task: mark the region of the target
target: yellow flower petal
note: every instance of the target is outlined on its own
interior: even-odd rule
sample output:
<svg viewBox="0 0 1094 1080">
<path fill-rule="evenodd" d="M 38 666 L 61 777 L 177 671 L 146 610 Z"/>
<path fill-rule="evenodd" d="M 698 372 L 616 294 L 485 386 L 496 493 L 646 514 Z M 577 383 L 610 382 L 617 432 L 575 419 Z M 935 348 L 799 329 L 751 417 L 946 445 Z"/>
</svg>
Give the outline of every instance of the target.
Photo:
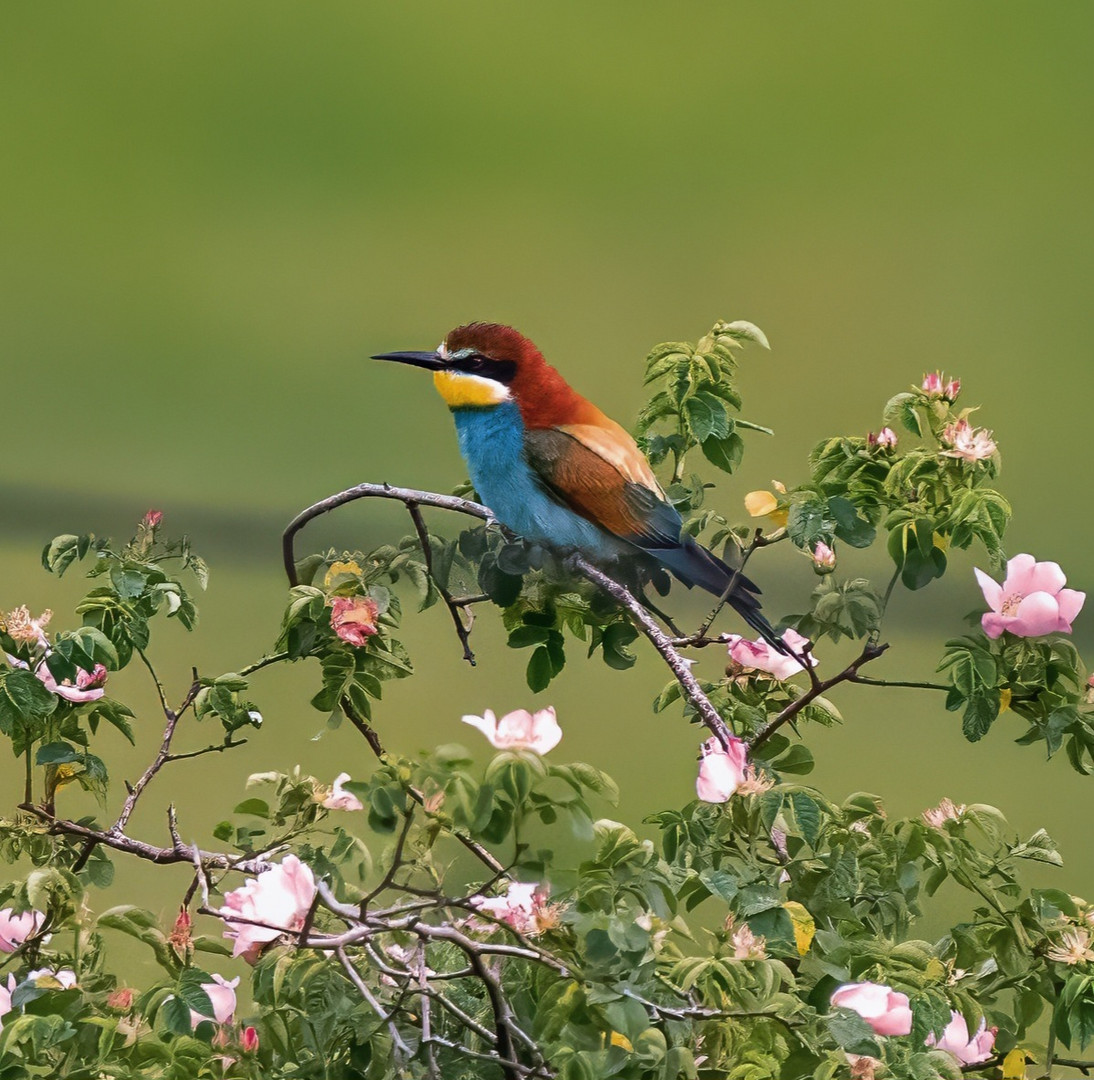
<svg viewBox="0 0 1094 1080">
<path fill-rule="evenodd" d="M 1008 687 L 1000 690 L 1000 702 L 999 709 L 1000 713 L 1007 710 L 1009 708 L 1012 698 L 1012 690 Z"/>
<path fill-rule="evenodd" d="M 324 586 L 327 587 L 331 586 L 339 576 L 361 576 L 362 570 L 356 561 L 351 560 L 349 561 L 337 561 L 331 564 L 324 577 Z"/>
<path fill-rule="evenodd" d="M 795 901 L 788 901 L 782 905 L 791 917 L 797 948 L 800 956 L 804 956 L 808 952 L 816 932 L 816 925 L 814 919 L 803 905 Z"/>
<path fill-rule="evenodd" d="M 744 498 L 745 508 L 751 517 L 763 517 L 769 515 L 778 510 L 778 500 L 771 492 L 760 490 L 747 493 Z"/>
<path fill-rule="evenodd" d="M 610 1037 L 610 1045 L 621 1047 L 628 1052 L 633 1052 L 633 1045 L 627 1037 L 620 1033 L 613 1031 Z"/>
<path fill-rule="evenodd" d="M 1016 1047 L 1005 1056 L 1002 1065 L 1002 1080 L 1025 1080 L 1027 1074 L 1025 1065 L 1031 1057 L 1026 1050 L 1020 1047 Z"/>
</svg>

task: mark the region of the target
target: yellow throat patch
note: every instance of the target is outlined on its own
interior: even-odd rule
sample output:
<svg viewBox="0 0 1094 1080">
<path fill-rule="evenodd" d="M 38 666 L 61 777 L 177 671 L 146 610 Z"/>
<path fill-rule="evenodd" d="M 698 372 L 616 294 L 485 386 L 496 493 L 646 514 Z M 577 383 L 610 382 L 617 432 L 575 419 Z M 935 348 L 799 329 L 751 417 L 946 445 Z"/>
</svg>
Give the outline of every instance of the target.
<svg viewBox="0 0 1094 1080">
<path fill-rule="evenodd" d="M 433 377 L 435 386 L 450 408 L 469 407 L 486 407 L 496 405 L 510 398 L 509 390 L 500 383 L 493 380 L 470 374 L 451 371 L 435 371 Z"/>
</svg>

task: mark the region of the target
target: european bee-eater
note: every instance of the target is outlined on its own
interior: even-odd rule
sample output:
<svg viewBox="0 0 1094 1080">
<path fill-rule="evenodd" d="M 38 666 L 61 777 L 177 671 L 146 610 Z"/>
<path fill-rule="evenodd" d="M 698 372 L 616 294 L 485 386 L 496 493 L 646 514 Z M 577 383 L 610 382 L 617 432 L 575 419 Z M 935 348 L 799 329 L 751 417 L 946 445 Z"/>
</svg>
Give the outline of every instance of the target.
<svg viewBox="0 0 1094 1080">
<path fill-rule="evenodd" d="M 631 570 L 644 555 L 667 569 L 689 588 L 696 585 L 722 598 L 733 584 L 728 600 L 748 624 L 782 651 L 784 647 L 760 610 L 756 586 L 725 563 L 682 531 L 682 522 L 631 435 L 568 385 L 532 342 L 510 326 L 474 323 L 453 329 L 434 352 L 392 352 L 372 357 L 431 369 L 436 387 L 450 408 L 472 484 L 500 523 L 529 541 L 557 549 L 575 549 L 599 564 L 621 564 Z"/>
</svg>

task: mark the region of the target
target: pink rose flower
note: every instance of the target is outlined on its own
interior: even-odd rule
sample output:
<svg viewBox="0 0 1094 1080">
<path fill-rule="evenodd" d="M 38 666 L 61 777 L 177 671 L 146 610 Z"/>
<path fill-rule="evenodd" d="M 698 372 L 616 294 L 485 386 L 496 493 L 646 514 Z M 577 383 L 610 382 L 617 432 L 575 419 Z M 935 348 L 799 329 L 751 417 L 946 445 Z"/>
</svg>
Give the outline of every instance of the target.
<svg viewBox="0 0 1094 1080">
<path fill-rule="evenodd" d="M 828 573 L 835 569 L 836 561 L 836 555 L 832 548 L 822 541 L 818 541 L 812 554 L 812 559 L 814 567 L 819 573 Z"/>
<path fill-rule="evenodd" d="M 323 800 L 321 805 L 328 809 L 355 811 L 363 810 L 364 806 L 358 798 L 350 792 L 344 790 L 342 785 L 351 779 L 350 774 L 343 772 L 338 775 L 334 781 L 331 793 Z"/>
<path fill-rule="evenodd" d="M 191 1009 L 191 1026 L 196 1029 L 201 1022 L 212 1020 L 219 1024 L 226 1024 L 232 1021 L 236 1007 L 236 988 L 241 980 L 239 976 L 230 981 L 218 974 L 212 974 L 213 982 L 200 984 L 210 999 L 213 1015 L 208 1016 Z"/>
<path fill-rule="evenodd" d="M 748 765 L 747 757 L 748 747 L 744 740 L 731 736 L 728 751 L 717 737 L 712 736 L 702 744 L 700 761 L 696 786 L 697 797 L 702 801 L 710 803 L 725 803 L 746 780 Z"/>
<path fill-rule="evenodd" d="M 960 459 L 972 464 L 991 457 L 995 454 L 997 448 L 992 436 L 992 431 L 974 428 L 963 418 L 946 426 L 943 430 L 940 441 L 951 449 L 943 451 L 943 456 Z"/>
<path fill-rule="evenodd" d="M 0 953 L 9 954 L 13 952 L 27 939 L 39 930 L 46 916 L 41 912 L 33 910 L 14 915 L 11 907 L 0 910 Z"/>
<path fill-rule="evenodd" d="M 338 596 L 331 598 L 331 625 L 338 637 L 356 647 L 364 646 L 369 636 L 375 635 L 378 631 L 379 606 L 372 598 L 357 596 L 351 597 Z"/>
<path fill-rule="evenodd" d="M 259 1045 L 259 1037 L 256 1028 L 252 1026 L 246 1026 L 241 1033 L 241 1049 L 246 1053 L 252 1053 L 257 1052 Z"/>
<path fill-rule="evenodd" d="M 478 910 L 506 923 L 519 933 L 532 937 L 557 924 L 558 906 L 546 903 L 547 891 L 545 886 L 534 883 L 511 882 L 504 896 L 492 898 L 479 896 L 471 897 L 469 902 Z"/>
<path fill-rule="evenodd" d="M 921 389 L 926 393 L 933 396 L 941 396 L 943 383 L 942 382 L 942 373 L 937 371 L 930 373 L 926 373 L 923 378 L 921 385 Z"/>
<path fill-rule="evenodd" d="M 250 963 L 255 963 L 265 945 L 286 933 L 300 932 L 317 892 L 312 870 L 291 853 L 278 864 L 254 879 L 247 879 L 245 885 L 226 894 L 219 914 L 229 924 L 223 936 L 234 939 L 233 956 L 242 956 Z M 233 917 L 249 921 L 233 922 Z"/>
<path fill-rule="evenodd" d="M 908 1035 L 912 1026 L 912 1014 L 908 996 L 900 992 L 893 991 L 889 986 L 868 982 L 847 984 L 839 987 L 831 997 L 831 1005 L 853 1010 L 866 1021 L 877 1035 Z"/>
<path fill-rule="evenodd" d="M 76 704 L 88 703 L 97 700 L 105 694 L 103 687 L 108 675 L 107 669 L 101 664 L 96 664 L 92 672 L 88 672 L 83 669 L 77 669 L 77 680 L 75 684 L 68 680 L 58 683 L 43 658 L 33 670 L 36 676 L 46 689 L 67 701 Z M 5 654 L 9 662 L 14 668 L 29 669 L 29 664 L 9 654 Z M 50 655 L 48 648 L 45 655 Z"/>
<path fill-rule="evenodd" d="M 948 401 L 952 403 L 956 400 L 960 393 L 961 387 L 961 380 L 958 378 L 952 378 L 946 382 L 941 395 Z"/>
<path fill-rule="evenodd" d="M 1037 563 L 1030 554 L 1018 554 L 1008 562 L 1005 580 L 1001 586 L 978 568 L 974 571 L 985 598 L 992 610 L 982 616 L 982 628 L 989 638 L 998 639 L 1005 630 L 1019 637 L 1035 637 L 1055 632 L 1071 633 L 1073 621 L 1082 609 L 1086 593 L 1065 588 L 1066 578 L 1060 566 L 1053 562 Z"/>
<path fill-rule="evenodd" d="M 555 708 L 549 707 L 532 713 L 523 709 L 512 711 L 498 720 L 492 710 L 487 709 L 482 717 L 470 715 L 463 716 L 462 721 L 479 729 L 494 747 L 501 750 L 530 750 L 541 755 L 546 754 L 558 744 L 562 736 L 561 729 L 557 722 Z"/>
<path fill-rule="evenodd" d="M 161 524 L 163 517 L 163 512 L 159 510 L 151 509 L 147 511 L 142 520 L 142 524 L 148 529 L 155 529 Z"/>
<path fill-rule="evenodd" d="M 12 995 L 17 985 L 16 979 L 14 974 L 9 974 L 6 986 L 0 983 L 0 1018 L 12 1011 Z"/>
<path fill-rule="evenodd" d="M 935 1046 L 950 1053 L 963 1065 L 973 1065 L 987 1060 L 992 1056 L 997 1028 L 986 1029 L 986 1021 L 982 1018 L 976 1034 L 970 1037 L 966 1021 L 962 1014 L 952 1010 L 950 1024 L 945 1028 L 941 1039 L 936 1042 L 934 1034 L 930 1034 L 926 1041 L 926 1046 Z"/>
<path fill-rule="evenodd" d="M 794 657 L 780 653 L 762 639 L 751 641 L 734 634 L 727 635 L 729 657 L 744 669 L 765 672 L 780 680 L 786 679 L 804 670 L 803 665 Z M 787 628 L 781 639 L 795 653 L 802 654 L 809 641 L 792 628 Z M 810 666 L 815 666 L 817 662 L 815 658 L 810 658 Z"/>
</svg>

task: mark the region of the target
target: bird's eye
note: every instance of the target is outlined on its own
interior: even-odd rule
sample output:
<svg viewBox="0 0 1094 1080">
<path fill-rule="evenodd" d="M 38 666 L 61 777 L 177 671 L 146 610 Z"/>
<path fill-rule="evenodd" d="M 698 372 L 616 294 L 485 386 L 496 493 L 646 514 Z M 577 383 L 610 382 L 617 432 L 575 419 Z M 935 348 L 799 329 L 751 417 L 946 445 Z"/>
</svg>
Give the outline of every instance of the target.
<svg viewBox="0 0 1094 1080">
<path fill-rule="evenodd" d="M 467 358 L 466 365 L 469 370 L 474 371 L 480 370 L 484 367 L 485 358 L 479 354 L 474 354 Z"/>
</svg>

